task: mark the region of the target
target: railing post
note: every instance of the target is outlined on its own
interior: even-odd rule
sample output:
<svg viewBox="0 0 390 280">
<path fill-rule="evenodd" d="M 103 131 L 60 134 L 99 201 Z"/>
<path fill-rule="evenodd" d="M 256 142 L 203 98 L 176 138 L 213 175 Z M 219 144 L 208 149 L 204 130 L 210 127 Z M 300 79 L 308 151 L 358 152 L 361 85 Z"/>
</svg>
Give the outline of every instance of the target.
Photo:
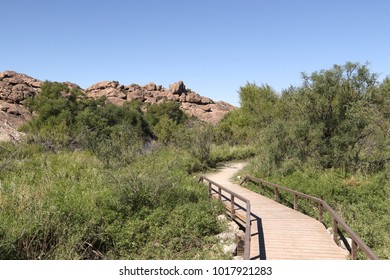
<svg viewBox="0 0 390 280">
<path fill-rule="evenodd" d="M 209 195 L 211 198 L 212 194 L 212 186 L 211 182 L 208 182 L 208 189 Z"/>
<path fill-rule="evenodd" d="M 318 219 L 321 224 L 323 221 L 323 207 L 321 203 L 319 203 L 318 206 Z"/>
<path fill-rule="evenodd" d="M 251 218 L 250 220 L 251 214 L 251 208 L 250 203 L 248 200 L 246 203 L 246 215 L 245 234 L 245 241 L 244 254 L 244 258 L 245 260 L 249 260 L 250 258 L 250 251 L 251 233 Z"/>
<path fill-rule="evenodd" d="M 357 259 L 357 250 L 359 247 L 361 251 L 363 251 L 368 258 L 374 260 L 378 260 L 379 258 L 360 238 L 337 214 L 326 202 L 318 198 L 295 191 L 282 186 L 265 181 L 261 179 L 255 178 L 250 176 L 246 176 L 246 181 L 251 182 L 255 182 L 259 183 L 260 187 L 268 186 L 274 188 L 275 201 L 279 203 L 280 197 L 279 193 L 280 189 L 288 193 L 299 196 L 298 198 L 294 197 L 294 209 L 299 207 L 298 202 L 300 198 L 305 198 L 318 204 L 318 220 L 320 223 L 324 223 L 324 211 L 327 211 L 329 213 L 333 223 L 333 228 L 332 233 L 334 242 L 339 246 L 339 236 L 345 244 L 343 237 L 342 230 L 346 232 L 351 237 L 352 241 L 352 246 L 346 245 L 351 254 L 351 259 Z"/>
<path fill-rule="evenodd" d="M 298 210 L 298 195 L 296 194 L 294 194 L 294 210 Z"/>
<path fill-rule="evenodd" d="M 351 252 L 351 256 L 352 260 L 356 260 L 357 258 L 357 244 L 353 239 L 352 241 Z"/>
<path fill-rule="evenodd" d="M 234 220 L 235 218 L 235 198 L 231 193 L 231 219 Z"/>
<path fill-rule="evenodd" d="M 277 188 L 275 188 L 275 201 L 278 202 L 279 202 L 279 189 Z"/>
<path fill-rule="evenodd" d="M 218 189 L 218 197 L 220 201 L 222 197 L 222 195 L 221 191 L 222 191 L 220 187 Z"/>
<path fill-rule="evenodd" d="M 336 220 L 336 219 L 333 218 L 333 239 L 336 244 L 338 244 L 338 224 Z"/>
</svg>

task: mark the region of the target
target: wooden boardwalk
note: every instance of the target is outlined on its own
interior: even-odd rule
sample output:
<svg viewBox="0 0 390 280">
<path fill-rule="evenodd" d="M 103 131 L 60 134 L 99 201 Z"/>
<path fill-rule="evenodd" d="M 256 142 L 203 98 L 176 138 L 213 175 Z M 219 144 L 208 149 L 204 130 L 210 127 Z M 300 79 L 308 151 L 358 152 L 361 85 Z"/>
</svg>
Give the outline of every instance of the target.
<svg viewBox="0 0 390 280">
<path fill-rule="evenodd" d="M 337 246 L 323 225 L 319 221 L 256 193 L 231 182 L 230 178 L 242 167 L 238 165 L 224 170 L 223 176 L 219 173 L 209 174 L 205 175 L 210 179 L 250 200 L 252 221 L 251 226 L 251 234 L 250 259 L 256 259 L 279 260 L 329 260 L 335 259 L 344 260 L 348 258 L 348 252 Z M 238 215 L 246 216 L 244 210 L 236 210 Z M 236 201 L 238 207 L 244 207 L 244 204 Z M 223 192 L 222 195 L 231 196 Z"/>
</svg>

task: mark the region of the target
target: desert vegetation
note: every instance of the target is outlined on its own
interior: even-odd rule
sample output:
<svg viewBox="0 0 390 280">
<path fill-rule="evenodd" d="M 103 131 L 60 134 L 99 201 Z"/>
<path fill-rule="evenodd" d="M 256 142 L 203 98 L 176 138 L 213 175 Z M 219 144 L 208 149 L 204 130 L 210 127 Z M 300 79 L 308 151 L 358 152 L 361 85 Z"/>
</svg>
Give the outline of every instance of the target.
<svg viewBox="0 0 390 280">
<path fill-rule="evenodd" d="M 124 102 L 123 106 L 112 105 L 104 98 L 94 99 L 86 98 L 78 88 L 71 89 L 64 83 L 44 82 L 39 94 L 27 101 L 28 108 L 34 112 L 34 117 L 20 128 L 27 136 L 18 144 L 7 142 L 0 143 L 0 256 L 4 259 L 226 259 L 214 237 L 225 227 L 216 219 L 224 210 L 220 204 L 209 199 L 205 188 L 197 182 L 195 174 L 215 167 L 220 162 L 245 158 L 250 163 L 243 172 L 325 199 L 381 258 L 390 259 L 390 222 L 384 218 L 390 215 L 390 164 L 390 78 L 379 81 L 377 74 L 371 72 L 367 64 L 348 63 L 302 76 L 302 84 L 288 88 L 279 93 L 267 84 L 248 83 L 239 89 L 241 107 L 228 113 L 217 125 L 207 124 L 183 113 L 175 100 L 145 106 L 139 101 Z M 292 203 L 285 197 L 283 203 Z"/>
<path fill-rule="evenodd" d="M 144 114 L 138 102 L 127 103 L 122 107 L 106 104 L 104 98 L 99 100 L 87 100 L 76 90 L 71 90 L 62 83 L 45 82 L 38 96 L 28 101 L 28 106 L 36 113 L 35 117 L 20 129 L 27 133 L 25 142 L 16 144 L 2 142 L 0 150 L 0 256 L 4 259 L 219 259 L 227 258 L 218 247 L 215 236 L 223 230 L 225 225 L 217 221 L 217 216 L 223 212 L 221 205 L 208 199 L 207 191 L 189 174 L 210 167 L 211 134 L 209 126 L 189 119 L 174 102 L 151 106 Z"/>
<path fill-rule="evenodd" d="M 287 89 L 279 94 L 268 85 L 259 85 L 249 83 L 241 87 L 239 92 L 241 107 L 225 116 L 216 129 L 216 136 L 219 143 L 226 141 L 232 145 L 239 143 L 245 143 L 255 149 L 255 157 L 251 160 L 244 173 L 265 179 L 323 199 L 329 203 L 381 258 L 390 259 L 390 223 L 386 218 L 390 213 L 390 186 L 389 181 L 390 167 L 389 163 L 390 157 L 390 78 L 378 81 L 378 75 L 371 72 L 367 66 L 356 63 L 347 63 L 343 65 L 336 65 L 330 69 L 318 71 L 311 74 L 302 74 L 302 84 Z M 292 198 L 286 195 L 283 202 L 292 205 Z M 306 212 L 314 211 L 307 205 Z"/>
</svg>

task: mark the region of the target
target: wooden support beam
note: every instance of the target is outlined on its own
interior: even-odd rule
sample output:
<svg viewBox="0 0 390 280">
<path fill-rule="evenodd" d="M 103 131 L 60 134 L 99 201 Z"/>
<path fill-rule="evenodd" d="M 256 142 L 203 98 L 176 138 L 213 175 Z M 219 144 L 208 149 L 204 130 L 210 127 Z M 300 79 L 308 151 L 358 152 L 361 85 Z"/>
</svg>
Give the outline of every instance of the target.
<svg viewBox="0 0 390 280">
<path fill-rule="evenodd" d="M 323 223 L 323 207 L 321 203 L 319 203 L 318 206 L 318 221 L 321 223 Z"/>
<path fill-rule="evenodd" d="M 294 210 L 298 210 L 298 195 L 296 194 L 294 194 Z"/>
<path fill-rule="evenodd" d="M 337 219 L 333 219 L 333 239 L 336 244 L 338 244 L 338 224 L 336 220 Z"/>
<path fill-rule="evenodd" d="M 231 193 L 231 216 L 232 220 L 234 220 L 236 215 L 235 214 L 235 198 Z"/>
<path fill-rule="evenodd" d="M 357 258 L 357 244 L 353 239 L 352 241 L 351 254 L 351 258 L 354 260 L 358 259 Z"/>
<path fill-rule="evenodd" d="M 277 188 L 275 188 L 275 201 L 278 202 L 279 202 L 280 198 L 279 200 L 279 189 Z"/>
</svg>

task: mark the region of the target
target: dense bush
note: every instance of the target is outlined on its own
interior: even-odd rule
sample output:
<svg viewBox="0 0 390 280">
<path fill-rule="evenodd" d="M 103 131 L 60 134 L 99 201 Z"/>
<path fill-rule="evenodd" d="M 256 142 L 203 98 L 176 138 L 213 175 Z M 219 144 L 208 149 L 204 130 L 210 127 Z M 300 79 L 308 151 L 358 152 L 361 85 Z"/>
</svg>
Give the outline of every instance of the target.
<svg viewBox="0 0 390 280">
<path fill-rule="evenodd" d="M 126 103 L 121 108 L 108 103 L 105 99 L 93 100 L 87 99 L 75 89 L 70 90 L 65 84 L 44 82 L 41 93 L 27 103 L 35 116 L 22 128 L 27 134 L 27 142 L 18 144 L 2 143 L 0 147 L 0 256 L 4 259 L 219 259 L 228 257 L 221 252 L 215 237 L 224 226 L 215 218 L 224 211 L 222 205 L 209 199 L 206 188 L 198 183 L 189 173 L 206 169 L 210 164 L 212 130 L 210 126 L 189 119 L 179 108 L 178 103 L 171 102 L 148 106 L 145 114 L 138 102 Z"/>
<path fill-rule="evenodd" d="M 174 136 L 173 146 L 181 149 L 187 152 L 191 157 L 194 163 L 193 168 L 191 171 L 194 172 L 207 169 L 209 167 L 215 164 L 210 157 L 213 138 L 213 128 L 211 125 L 195 120 L 191 120 L 186 122 L 185 126 L 181 126 Z"/>
<path fill-rule="evenodd" d="M 127 166 L 116 169 L 105 169 L 94 156 L 86 152 L 34 153 L 17 162 L 12 169 L 0 173 L 0 255 L 2 259 L 217 259 L 226 258 L 215 245 L 214 236 L 221 231 L 222 225 L 215 219 L 223 210 L 219 204 L 209 200 L 207 190 L 186 173 L 187 158 L 183 157 L 177 161 L 177 153 L 167 149 L 161 149 L 137 159 Z"/>
<path fill-rule="evenodd" d="M 69 145 L 74 137 L 73 132 L 75 129 L 75 119 L 79 110 L 77 99 L 80 94 L 76 89 L 70 90 L 65 84 L 52 82 L 46 82 L 42 84 L 41 93 L 34 98 L 27 100 L 27 106 L 37 114 L 31 121 L 25 124 L 22 128 L 23 131 L 31 133 L 30 137 L 36 142 L 42 143 L 46 148 L 51 149 L 61 146 L 61 147 Z"/>
<path fill-rule="evenodd" d="M 231 161 L 234 160 L 242 160 L 251 158 L 255 155 L 256 151 L 254 147 L 252 146 L 246 145 L 242 145 L 232 146 L 226 143 L 221 145 L 217 145 L 213 144 L 211 147 L 210 156 L 210 161 L 214 163 Z"/>
<path fill-rule="evenodd" d="M 130 162 L 139 154 L 144 144 L 151 136 L 151 132 L 142 112 L 139 103 L 127 103 L 121 107 L 106 103 L 105 99 L 94 100 L 86 99 L 75 89 L 70 89 L 67 85 L 60 83 L 44 82 L 40 94 L 27 102 L 28 107 L 35 112 L 35 116 L 20 129 L 28 133 L 28 142 L 37 143 L 47 150 L 57 151 L 64 149 L 87 149 L 91 151 L 104 163 L 105 167 L 124 165 Z"/>
<path fill-rule="evenodd" d="M 380 84 L 376 75 L 370 72 L 367 66 L 354 63 L 347 63 L 342 66 L 336 65 L 330 69 L 302 75 L 303 81 L 301 87 L 291 87 L 278 95 L 267 85 L 258 86 L 249 83 L 240 89 L 241 108 L 225 117 L 217 128 L 217 140 L 226 139 L 233 144 L 239 143 L 239 139 L 243 136 L 245 142 L 250 143 L 257 147 L 257 154 L 262 155 L 263 169 L 267 174 L 274 171 L 287 174 L 304 165 L 315 166 L 321 169 L 340 168 L 346 173 L 357 171 L 371 173 L 382 170 L 390 158 L 389 141 L 390 124 L 388 99 L 390 90 L 388 77 Z"/>
<path fill-rule="evenodd" d="M 136 156 L 140 154 L 144 145 L 150 137 L 151 133 L 139 107 L 137 107 L 132 104 L 126 104 L 122 107 L 118 107 L 110 104 L 93 109 L 89 107 L 83 110 L 77 117 L 78 126 L 79 131 L 77 140 L 81 147 L 91 150 L 95 155 L 99 159 L 103 162 L 106 167 L 125 165 L 131 162 Z"/>
<path fill-rule="evenodd" d="M 180 111 L 180 106 L 178 102 L 172 101 L 166 101 L 166 102 L 154 104 L 147 107 L 146 115 L 145 116 L 150 125 L 153 127 L 157 125 L 162 117 L 165 116 L 177 124 L 182 124 L 187 119 L 188 119 L 187 115 L 181 110 Z"/>
<path fill-rule="evenodd" d="M 165 145 L 167 145 L 173 142 L 176 135 L 188 118 L 188 116 L 181 110 L 178 102 L 172 101 L 165 101 L 167 102 L 159 103 L 147 106 L 146 111 L 145 117 L 149 124 L 152 129 L 152 131 L 157 140 Z"/>
</svg>

